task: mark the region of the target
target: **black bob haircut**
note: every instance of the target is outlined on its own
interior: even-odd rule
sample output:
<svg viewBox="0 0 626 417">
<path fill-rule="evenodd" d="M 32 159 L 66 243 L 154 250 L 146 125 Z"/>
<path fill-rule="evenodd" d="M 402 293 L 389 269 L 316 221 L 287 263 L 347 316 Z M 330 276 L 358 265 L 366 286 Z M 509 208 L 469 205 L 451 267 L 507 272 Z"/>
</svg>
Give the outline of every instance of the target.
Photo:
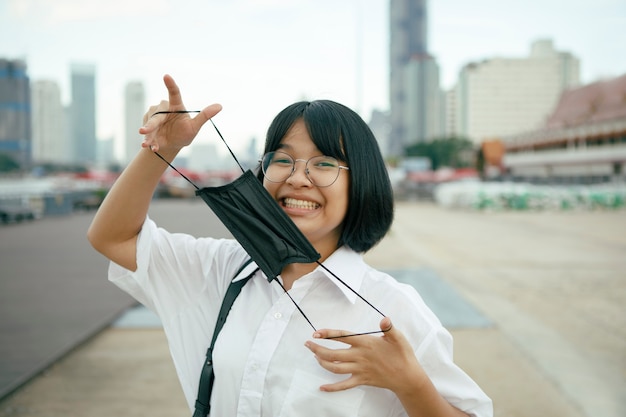
<svg viewBox="0 0 626 417">
<path fill-rule="evenodd" d="M 378 144 L 371 130 L 358 114 L 342 104 L 328 100 L 317 100 L 312 102 L 304 101 L 295 103 L 282 110 L 274 119 L 268 129 L 264 153 L 275 151 L 290 128 L 297 120 L 302 119 L 312 140 L 321 153 L 346 162 L 350 169 L 349 205 L 338 244 L 339 247 L 345 245 L 357 252 L 362 253 L 372 248 L 386 235 L 392 224 L 394 208 L 392 186 Z M 259 169 L 257 176 L 263 182 L 263 172 Z"/>
</svg>

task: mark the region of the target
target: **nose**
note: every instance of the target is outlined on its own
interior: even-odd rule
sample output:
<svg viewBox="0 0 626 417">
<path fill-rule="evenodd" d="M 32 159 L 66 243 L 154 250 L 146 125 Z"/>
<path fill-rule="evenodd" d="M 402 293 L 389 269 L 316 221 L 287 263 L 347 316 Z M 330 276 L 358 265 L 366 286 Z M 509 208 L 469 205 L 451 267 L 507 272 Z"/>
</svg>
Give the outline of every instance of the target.
<svg viewBox="0 0 626 417">
<path fill-rule="evenodd" d="M 286 182 L 288 182 L 292 185 L 297 186 L 295 185 L 302 186 L 308 186 L 313 185 L 308 176 L 308 170 L 307 161 L 302 159 L 294 159 L 294 166 L 293 171 L 291 176 L 287 178 Z M 303 169 L 301 170 L 298 169 L 298 162 L 301 162 Z"/>
</svg>

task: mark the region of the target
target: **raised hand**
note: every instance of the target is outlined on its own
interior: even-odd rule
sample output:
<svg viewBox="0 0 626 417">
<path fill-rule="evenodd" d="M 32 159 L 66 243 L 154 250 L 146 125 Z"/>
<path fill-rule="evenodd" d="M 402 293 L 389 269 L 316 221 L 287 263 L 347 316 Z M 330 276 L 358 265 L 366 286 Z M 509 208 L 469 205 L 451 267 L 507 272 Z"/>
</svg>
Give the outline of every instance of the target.
<svg viewBox="0 0 626 417">
<path fill-rule="evenodd" d="M 202 126 L 222 109 L 221 105 L 213 104 L 205 108 L 192 118 L 188 113 L 184 113 L 185 109 L 179 88 L 170 75 L 165 75 L 163 79 L 168 91 L 169 100 L 150 107 L 143 120 L 144 125 L 139 129 L 139 133 L 145 136 L 141 146 L 156 152 L 161 149 L 168 148 L 178 150 L 192 142 Z M 182 113 L 155 114 L 159 112 L 180 112 Z"/>
</svg>

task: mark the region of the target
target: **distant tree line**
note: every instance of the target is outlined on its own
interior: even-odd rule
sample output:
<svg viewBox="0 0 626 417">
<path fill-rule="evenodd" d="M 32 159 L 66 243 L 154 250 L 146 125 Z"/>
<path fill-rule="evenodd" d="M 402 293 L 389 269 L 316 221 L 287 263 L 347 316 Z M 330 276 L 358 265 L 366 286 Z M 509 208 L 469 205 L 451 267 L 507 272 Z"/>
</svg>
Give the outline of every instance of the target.
<svg viewBox="0 0 626 417">
<path fill-rule="evenodd" d="M 11 155 L 4 153 L 0 153 L 0 173 L 8 173 L 20 170 L 20 165 Z"/>
<path fill-rule="evenodd" d="M 437 139 L 427 142 L 418 142 L 405 148 L 405 156 L 410 157 L 425 157 L 430 159 L 432 169 L 436 170 L 443 167 L 460 168 L 475 167 L 476 163 L 476 153 L 473 142 L 465 138 L 455 137 L 446 137 Z"/>
<path fill-rule="evenodd" d="M 14 157 L 7 153 L 0 152 L 0 173 L 12 173 L 27 169 L 40 175 L 48 175 L 58 173 L 77 173 L 75 174 L 85 173 L 89 171 L 88 167 L 84 164 L 72 163 L 40 162 L 28 167 L 21 166 L 19 162 Z M 117 164 L 112 164 L 106 168 L 112 172 L 121 172 L 121 167 Z"/>
</svg>

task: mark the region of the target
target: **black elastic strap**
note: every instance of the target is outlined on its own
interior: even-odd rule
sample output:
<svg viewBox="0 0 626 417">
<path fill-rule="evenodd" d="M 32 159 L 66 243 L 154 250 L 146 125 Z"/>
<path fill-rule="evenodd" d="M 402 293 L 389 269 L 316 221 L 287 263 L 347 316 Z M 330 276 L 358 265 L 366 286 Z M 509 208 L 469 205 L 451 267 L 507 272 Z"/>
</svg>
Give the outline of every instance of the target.
<svg viewBox="0 0 626 417">
<path fill-rule="evenodd" d="M 206 354 L 206 359 L 201 372 L 197 399 L 195 403 L 195 409 L 193 417 L 206 417 L 210 411 L 210 399 L 215 377 L 213 369 L 213 365 L 212 352 L 218 336 L 224 324 L 234 302 L 243 287 L 259 268 L 258 267 L 245 278 L 234 282 L 231 282 L 224 297 L 220 310 L 211 342 Z M 249 258 L 240 268 L 235 275 L 233 279 L 237 277 L 253 260 Z"/>
</svg>

